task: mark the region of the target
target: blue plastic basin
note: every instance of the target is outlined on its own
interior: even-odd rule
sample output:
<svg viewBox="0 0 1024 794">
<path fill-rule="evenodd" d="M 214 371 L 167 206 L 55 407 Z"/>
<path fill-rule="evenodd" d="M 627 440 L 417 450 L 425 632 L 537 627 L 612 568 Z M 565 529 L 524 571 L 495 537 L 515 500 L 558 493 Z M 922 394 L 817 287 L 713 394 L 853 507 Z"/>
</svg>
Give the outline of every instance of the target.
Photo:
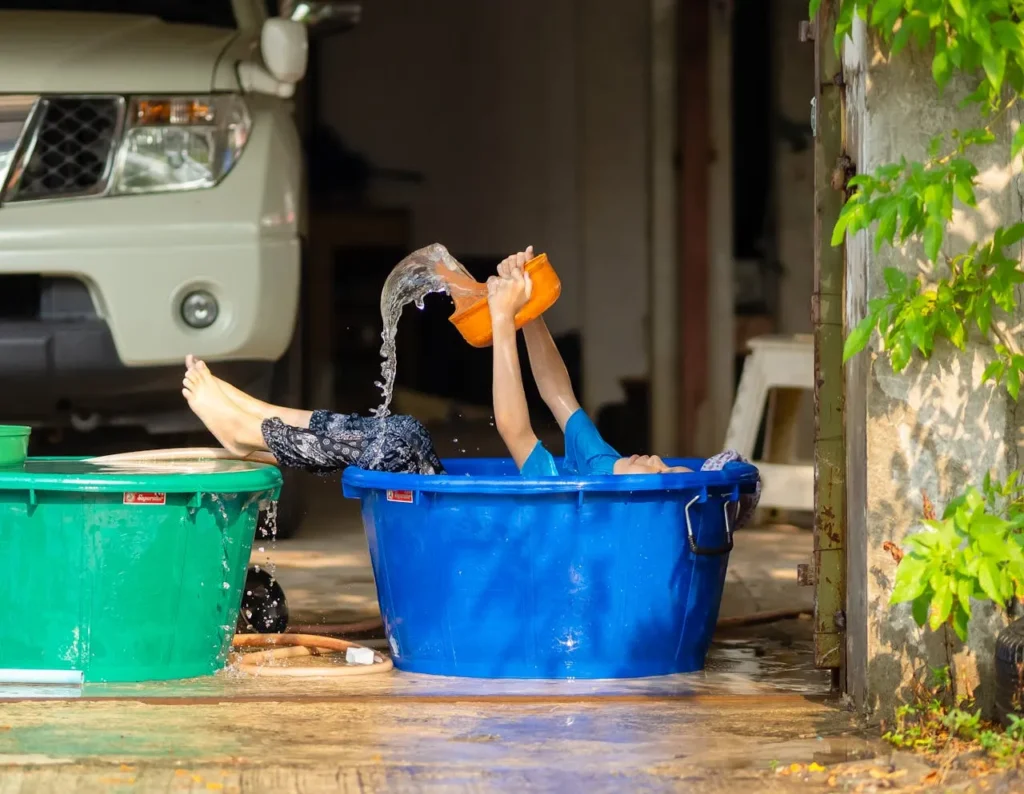
<svg viewBox="0 0 1024 794">
<path fill-rule="evenodd" d="M 396 667 L 404 671 L 453 676 L 499 678 L 617 678 L 654 676 L 702 669 L 718 615 L 739 495 L 753 491 L 759 474 L 751 464 L 732 463 L 722 471 L 683 474 L 523 479 L 511 460 L 446 459 L 447 476 L 392 474 L 349 468 L 342 477 L 345 496 L 360 499 L 382 616 Z M 699 470 L 702 460 L 672 461 Z"/>
</svg>

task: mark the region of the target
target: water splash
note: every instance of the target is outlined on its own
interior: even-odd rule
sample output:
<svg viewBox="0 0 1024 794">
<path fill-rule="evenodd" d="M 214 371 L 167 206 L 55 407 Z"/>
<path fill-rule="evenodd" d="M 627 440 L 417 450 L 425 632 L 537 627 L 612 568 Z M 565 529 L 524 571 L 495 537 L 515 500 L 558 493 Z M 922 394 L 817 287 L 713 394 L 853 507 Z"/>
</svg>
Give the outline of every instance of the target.
<svg viewBox="0 0 1024 794">
<path fill-rule="evenodd" d="M 423 309 L 425 296 L 436 293 L 445 293 L 456 299 L 477 299 L 486 294 L 486 287 L 475 281 L 469 272 L 453 257 L 443 245 L 435 243 L 412 253 L 401 261 L 387 277 L 381 295 L 381 312 L 383 324 L 381 355 L 382 359 L 381 380 L 375 383 L 382 393 L 382 404 L 371 413 L 377 418 L 384 418 L 390 414 L 389 408 L 392 398 L 397 367 L 396 354 L 397 325 L 404 307 L 411 302 L 419 309 Z"/>
</svg>

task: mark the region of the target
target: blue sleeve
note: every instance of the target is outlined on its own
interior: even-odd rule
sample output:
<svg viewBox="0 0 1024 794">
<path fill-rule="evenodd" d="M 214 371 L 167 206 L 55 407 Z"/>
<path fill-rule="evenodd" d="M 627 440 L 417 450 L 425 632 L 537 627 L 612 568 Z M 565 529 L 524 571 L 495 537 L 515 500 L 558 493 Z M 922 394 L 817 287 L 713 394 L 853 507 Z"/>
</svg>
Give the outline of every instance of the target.
<svg viewBox="0 0 1024 794">
<path fill-rule="evenodd" d="M 553 456 L 546 449 L 539 440 L 519 471 L 523 477 L 531 478 L 554 477 L 559 475 Z"/>
<path fill-rule="evenodd" d="M 611 475 L 615 464 L 622 456 L 605 441 L 588 415 L 581 408 L 571 416 L 565 427 L 565 467 L 568 472 L 585 476 L 590 475 Z"/>
</svg>

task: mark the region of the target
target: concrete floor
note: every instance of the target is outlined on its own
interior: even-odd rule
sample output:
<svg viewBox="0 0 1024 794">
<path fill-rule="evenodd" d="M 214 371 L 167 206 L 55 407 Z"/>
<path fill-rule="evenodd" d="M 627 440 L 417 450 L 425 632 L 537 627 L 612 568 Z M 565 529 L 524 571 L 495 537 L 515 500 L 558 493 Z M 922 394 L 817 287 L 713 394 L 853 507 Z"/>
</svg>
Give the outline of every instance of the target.
<svg viewBox="0 0 1024 794">
<path fill-rule="evenodd" d="M 600 792 L 693 791 L 697 792 L 869 790 L 881 780 L 879 762 L 858 760 L 887 754 L 829 689 L 829 675 L 812 667 L 810 621 L 794 620 L 719 633 L 704 672 L 649 680 L 610 682 L 492 682 L 403 675 L 310 679 L 253 678 L 233 670 L 208 679 L 156 685 L 89 685 L 77 690 L 0 688 L 0 794 L 47 792 L 449 792 L 553 790 Z M 341 622 L 377 615 L 373 580 L 356 505 L 341 498 L 336 479 L 306 481 L 308 516 L 295 539 L 257 543 L 252 561 L 274 568 L 288 596 L 293 623 Z M 812 535 L 805 531 L 775 528 L 739 532 L 730 562 L 722 617 L 786 608 L 811 608 L 811 590 L 796 586 L 795 566 L 809 559 Z M 919 782 L 931 769 L 904 763 L 899 775 L 887 759 L 892 791 Z"/>
</svg>

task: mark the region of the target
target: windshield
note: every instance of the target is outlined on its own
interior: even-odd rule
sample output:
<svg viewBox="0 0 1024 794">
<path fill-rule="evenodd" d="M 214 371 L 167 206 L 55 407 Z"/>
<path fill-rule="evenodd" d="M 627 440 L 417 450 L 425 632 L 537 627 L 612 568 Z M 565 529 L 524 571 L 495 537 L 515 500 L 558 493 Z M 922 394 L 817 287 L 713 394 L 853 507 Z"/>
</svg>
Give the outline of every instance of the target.
<svg viewBox="0 0 1024 794">
<path fill-rule="evenodd" d="M 171 23 L 197 24 L 228 28 L 237 27 L 231 0 L 0 0 L 0 10 L 39 11 L 64 11 L 125 14 L 154 16 Z"/>
</svg>

